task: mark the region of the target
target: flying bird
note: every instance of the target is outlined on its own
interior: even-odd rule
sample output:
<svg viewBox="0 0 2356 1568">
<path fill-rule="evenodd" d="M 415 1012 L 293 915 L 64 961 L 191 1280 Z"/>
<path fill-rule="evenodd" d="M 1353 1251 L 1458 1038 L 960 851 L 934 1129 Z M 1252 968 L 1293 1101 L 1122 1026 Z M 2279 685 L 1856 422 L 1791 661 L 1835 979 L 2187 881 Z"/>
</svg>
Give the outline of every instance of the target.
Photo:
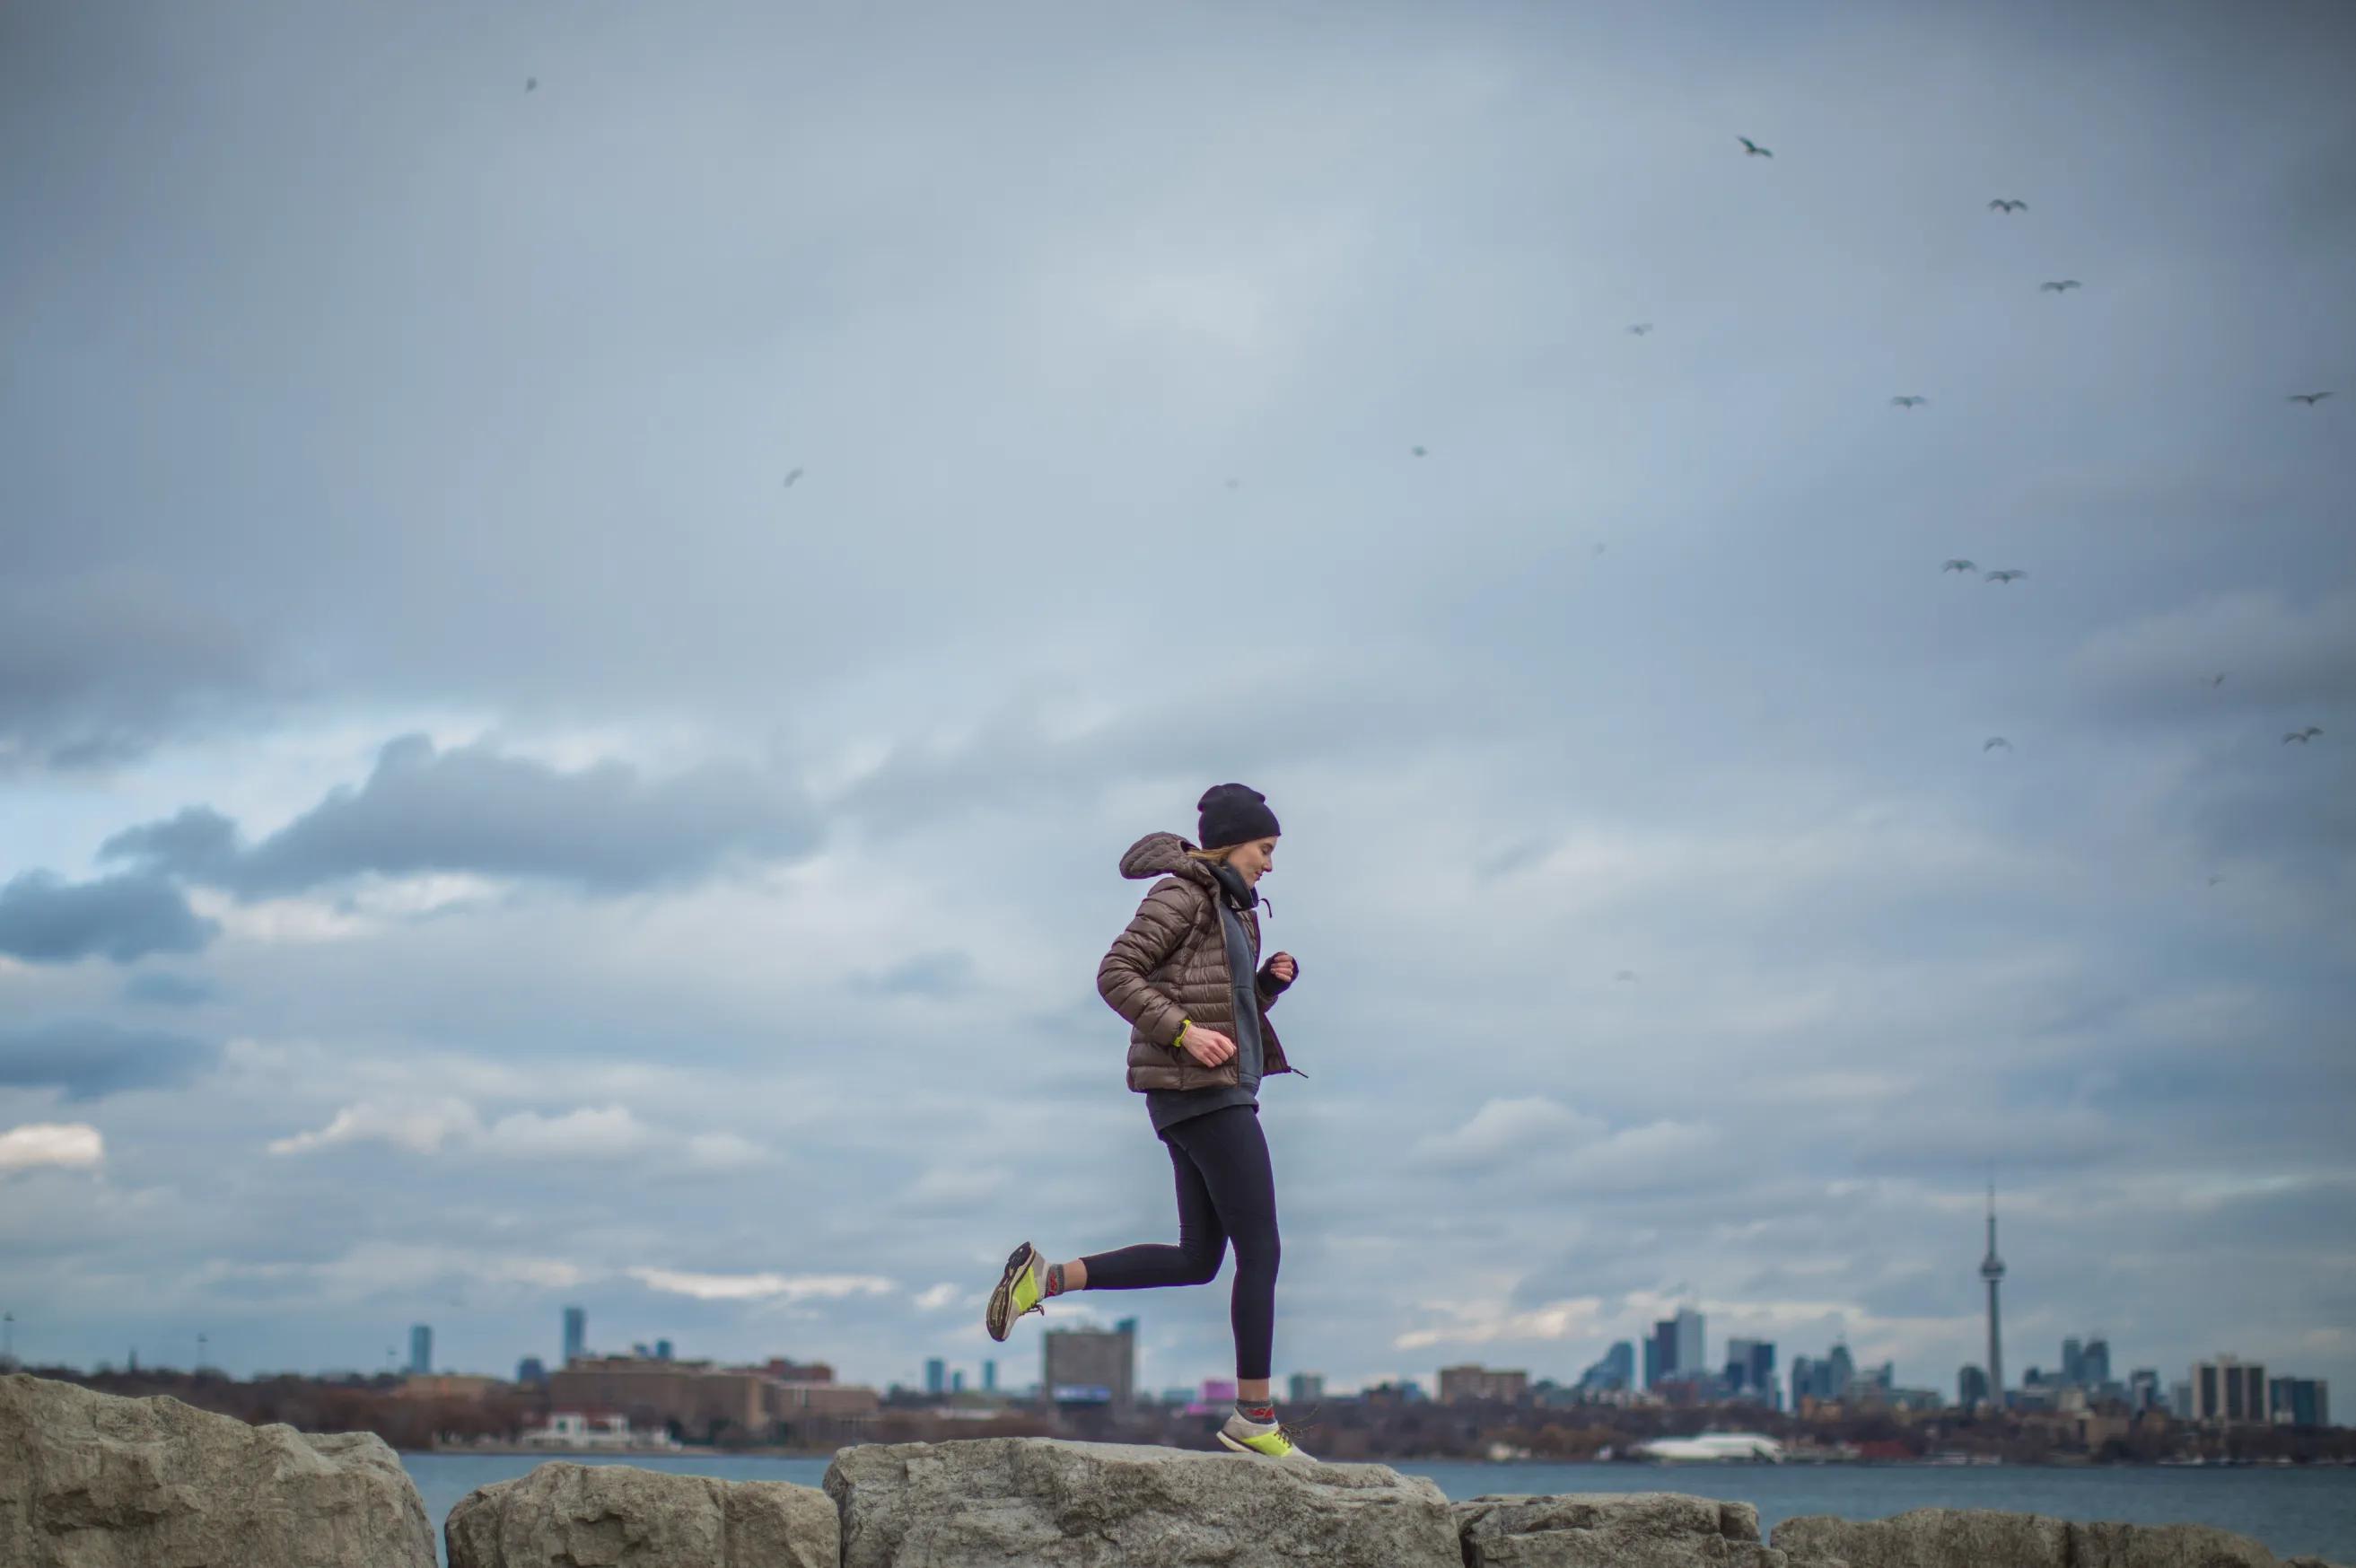
<svg viewBox="0 0 2356 1568">
<path fill-rule="evenodd" d="M 1757 145 L 1745 136 L 1739 136 L 1738 139 L 1745 149 L 1747 156 L 1772 156 L 1772 151 Z"/>
<path fill-rule="evenodd" d="M 1989 209 L 2008 212 L 2023 209 L 2028 206 L 2025 201 L 2016 199 L 1996 199 L 1987 203 Z"/>
<path fill-rule="evenodd" d="M 2083 286 L 2078 280 L 2072 279 L 2057 280 L 2040 284 L 2040 290 L 2060 293 L 2071 289 Z"/>
<path fill-rule="evenodd" d="M 2311 407 L 2333 394 L 2329 391 L 2316 392 L 2295 394 L 2290 394 L 2286 401 L 2301 402 Z"/>
<path fill-rule="evenodd" d="M 2026 575 L 2025 571 L 2019 569 L 2001 569 L 1984 574 L 1984 580 L 2007 584 L 2015 579 Z"/>
<path fill-rule="evenodd" d="M 1632 335 L 1643 336 L 1648 334 L 1652 329 L 1652 323 L 1643 323 L 1629 326 L 1627 331 Z"/>
<path fill-rule="evenodd" d="M 527 92 L 537 90 L 537 78 L 528 78 L 526 87 Z"/>
<path fill-rule="evenodd" d="M 2007 749 L 2012 749 L 2011 744 L 2003 736 L 1992 736 L 1984 742 L 1983 749 L 1984 753 L 1995 747 L 2001 746 Z"/>
<path fill-rule="evenodd" d="M 2211 874 L 2207 880 L 2207 886 L 2213 886 L 2221 883 L 2223 879 L 2222 875 Z"/>
<path fill-rule="evenodd" d="M 791 488 L 794 484 L 802 475 L 804 471 L 801 467 L 795 467 L 786 477 L 784 482 L 785 488 Z"/>
<path fill-rule="evenodd" d="M 1231 478 L 1226 480 L 1226 488 L 1232 489 L 1238 488 L 1239 482 L 1237 479 Z"/>
<path fill-rule="evenodd" d="M 1892 405 L 1907 408 L 1911 408 L 1928 401 L 1923 396 L 1912 394 L 1893 396 L 1890 401 Z"/>
<path fill-rule="evenodd" d="M 2226 677 L 2225 672 L 2219 672 L 2209 680 L 2209 683 L 2212 688 L 2221 684 Z"/>
<path fill-rule="evenodd" d="M 2308 726 L 2299 731 L 2286 733 L 2283 739 L 2284 745 L 2295 741 L 2303 745 L 2308 743 L 2312 737 L 2323 733 L 2318 726 Z"/>
<path fill-rule="evenodd" d="M 1416 446 L 1411 448 L 1412 456 L 1421 457 L 1427 455 L 1426 448 L 1420 446 Z"/>
<path fill-rule="evenodd" d="M 1605 553 L 1606 547 L 1605 542 L 1598 542 L 1593 544 L 1591 553 L 1592 556 L 1599 556 Z"/>
<path fill-rule="evenodd" d="M 1966 573 L 1976 569 L 1976 564 L 1968 560 L 1957 558 L 1945 561 L 1942 567 L 1942 572 L 1954 571 Z"/>
<path fill-rule="evenodd" d="M 1615 981 L 1634 981 L 1636 977 L 1634 972 L 1627 970 L 1620 970 L 1614 976 Z"/>
</svg>

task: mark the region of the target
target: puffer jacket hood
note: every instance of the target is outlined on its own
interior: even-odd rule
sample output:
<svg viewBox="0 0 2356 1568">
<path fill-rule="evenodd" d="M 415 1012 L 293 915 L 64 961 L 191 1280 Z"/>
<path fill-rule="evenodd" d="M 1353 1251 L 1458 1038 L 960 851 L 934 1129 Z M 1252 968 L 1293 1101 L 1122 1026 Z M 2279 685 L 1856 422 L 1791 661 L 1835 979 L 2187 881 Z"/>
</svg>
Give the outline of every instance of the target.
<svg viewBox="0 0 2356 1568">
<path fill-rule="evenodd" d="M 1097 984 L 1103 998 L 1131 1025 L 1128 1066 L 1128 1086 L 1138 1092 L 1236 1085 L 1239 1081 L 1236 1060 L 1205 1069 L 1173 1044 L 1183 1022 L 1231 1034 L 1237 1022 L 1225 940 L 1215 905 L 1220 882 L 1206 864 L 1187 858 L 1192 843 L 1176 833 L 1157 831 L 1137 840 L 1120 857 L 1119 871 L 1126 880 L 1158 878 L 1130 923 L 1100 962 Z M 1256 972 L 1254 990 L 1260 1008 L 1263 1079 L 1299 1069 L 1290 1065 L 1266 1011 L 1287 987 L 1262 963 Z M 1258 909 L 1246 906 L 1238 910 L 1256 961 L 1260 950 Z"/>
<path fill-rule="evenodd" d="M 1179 835 L 1165 831 L 1145 834 L 1123 853 L 1119 865 L 1122 877 L 1133 880 L 1165 875 L 1181 875 L 1209 888 L 1215 885 L 1207 865 L 1187 858 L 1187 852 L 1196 847 Z"/>
</svg>

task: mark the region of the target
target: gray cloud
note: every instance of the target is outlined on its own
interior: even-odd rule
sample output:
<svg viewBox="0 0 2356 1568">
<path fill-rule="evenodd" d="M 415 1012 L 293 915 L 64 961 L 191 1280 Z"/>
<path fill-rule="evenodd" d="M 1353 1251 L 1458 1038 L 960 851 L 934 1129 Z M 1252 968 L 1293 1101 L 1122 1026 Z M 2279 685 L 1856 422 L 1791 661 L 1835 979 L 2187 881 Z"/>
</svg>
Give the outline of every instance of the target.
<svg viewBox="0 0 2356 1568">
<path fill-rule="evenodd" d="M 161 1006 L 192 1006 L 215 1000 L 221 994 L 218 987 L 205 978 L 152 970 L 134 974 L 124 983 L 121 993 L 125 1001 Z"/>
<path fill-rule="evenodd" d="M 124 1029 L 96 1020 L 78 1020 L 0 1031 L 0 1085 L 62 1089 L 67 1101 L 93 1100 L 134 1090 L 175 1088 L 187 1085 L 213 1066 L 220 1055 L 218 1044 L 168 1032 Z"/>
<path fill-rule="evenodd" d="M 134 761 L 171 736 L 208 732 L 252 717 L 281 682 L 244 627 L 221 608 L 193 602 L 153 574 L 114 568 L 44 580 L 13 573 L 0 586 L 0 776 L 38 767 L 70 772 L 102 771 Z"/>
<path fill-rule="evenodd" d="M 245 899 L 299 892 L 365 872 L 394 876 L 452 871 L 566 881 L 600 895 L 633 891 L 708 876 L 739 857 L 778 859 L 806 854 L 817 842 L 818 823 L 792 784 L 736 764 L 711 761 L 672 777 L 648 780 L 633 767 L 613 761 L 570 772 L 479 744 L 438 752 L 427 736 L 411 734 L 385 744 L 369 778 L 358 788 L 340 789 L 300 817 L 251 846 L 239 845 L 234 823 L 209 808 L 188 808 L 174 818 L 122 831 L 101 844 L 100 857 L 226 889 Z"/>
<path fill-rule="evenodd" d="M 0 229 L 15 238 L 0 402 L 0 862 L 88 879 L 97 860 L 244 899 L 327 887 L 327 908 L 238 909 L 204 951 L 234 1070 L 107 1103 L 105 1170 L 38 1172 L 41 1204 L 0 1207 L 0 1250 L 44 1259 L 35 1315 L 87 1359 L 200 1314 L 241 1363 L 374 1364 L 373 1323 L 430 1308 L 455 1363 L 504 1370 L 577 1289 L 605 1343 L 673 1332 L 702 1352 L 816 1351 L 876 1379 L 987 1352 L 970 1317 L 875 1301 L 797 1318 L 648 1293 L 628 1269 L 862 1272 L 985 1288 L 1019 1233 L 1060 1253 L 1172 1234 L 1169 1184 L 1091 972 L 1140 893 L 1110 863 L 1222 777 L 1267 788 L 1288 828 L 1269 934 L 1305 961 L 1280 1022 L 1309 1078 L 1265 1096 L 1288 1226 L 1282 1358 L 1349 1380 L 1465 1357 L 1570 1373 L 1682 1283 L 1800 1353 L 1847 1324 L 1858 1352 L 1928 1383 L 1972 1354 L 1978 1183 L 1997 1161 L 2024 1336 L 2109 1323 L 2121 1359 L 2169 1363 L 2224 1347 L 2356 1380 L 2345 1283 L 2351 873 L 2350 414 L 2348 11 L 2336 4 L 1650 10 L 1360 6 L 1339 49 L 1331 10 L 1163 9 L 1121 35 L 1040 0 L 928 13 L 921 59 L 862 13 L 584 11 L 572 27 L 228 1 L 144 17 L 35 0 L 0 8 Z M 367 1139 L 291 1170 L 267 1144 L 392 1100 L 425 1062 L 491 1124 L 622 1106 L 650 1131 L 626 1181 L 555 1164 L 482 1171 Z M 1224 1294 L 1143 1297 L 1150 1380 L 1222 1369 Z M 552 885 L 379 921 L 361 876 L 440 871 Z M 73 964 L 0 962 L 0 1010 L 70 1017 L 112 997 Z M 384 736 L 483 726 L 616 762 L 583 772 Z M 1527 1144 L 1461 1136 L 1490 1102 L 1546 1098 L 1583 1122 Z M 707 1158 L 776 1148 L 757 1180 L 699 1171 L 662 1142 L 702 1134 Z M 560 1251 L 525 1279 L 470 1287 L 477 1260 Z M 2008 589 L 1937 571 L 1952 554 L 2030 571 Z M 40 1109 L 56 1086 L 0 1089 L 0 1118 Z M 958 1180 L 1020 1145 L 1020 1182 Z M 823 1187 L 874 1204 L 778 1205 Z"/>
<path fill-rule="evenodd" d="M 946 950 L 916 953 L 885 969 L 856 977 L 858 988 L 874 995 L 945 1001 L 971 992 L 974 983 L 974 967 L 970 955 L 961 951 Z"/>
<path fill-rule="evenodd" d="M 183 891 L 169 877 L 144 870 L 74 884 L 48 872 L 22 873 L 0 888 L 0 953 L 39 962 L 66 962 L 98 954 L 125 964 L 154 953 L 198 951 L 218 935 L 218 922 L 195 914 Z"/>
</svg>

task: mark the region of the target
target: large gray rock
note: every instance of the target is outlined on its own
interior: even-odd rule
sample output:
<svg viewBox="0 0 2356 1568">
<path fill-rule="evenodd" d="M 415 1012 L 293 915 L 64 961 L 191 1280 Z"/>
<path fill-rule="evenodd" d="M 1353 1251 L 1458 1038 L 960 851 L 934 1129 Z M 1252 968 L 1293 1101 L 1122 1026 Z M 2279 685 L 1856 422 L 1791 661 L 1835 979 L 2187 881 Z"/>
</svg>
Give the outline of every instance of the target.
<svg viewBox="0 0 2356 1568">
<path fill-rule="evenodd" d="M 1466 1568 L 1786 1568 L 1786 1554 L 1762 1543 L 1755 1506 L 1657 1491 L 1630 1494 L 1487 1495 L 1452 1505 Z"/>
<path fill-rule="evenodd" d="M 1997 1511 L 1922 1509 L 1875 1521 L 1849 1521 L 1824 1515 L 1788 1520 L 1773 1530 L 1772 1542 L 1789 1554 L 1792 1568 L 1827 1568 L 1836 1561 L 1850 1568 L 2330 1568 L 2319 1559 L 2300 1558 L 2285 1566 L 2259 1541 L 2211 1527 L 2189 1524 L 2153 1526 L 2110 1522 L 2075 1522 L 2035 1515 Z"/>
<path fill-rule="evenodd" d="M 284 1423 L 255 1426 L 162 1396 L 127 1399 L 20 1373 L 0 1376 L 0 1568 L 184 1568 L 208 1563 L 249 1568 L 434 1568 L 434 1537 L 420 1496 L 391 1447 L 370 1434 L 305 1434 Z"/>
<path fill-rule="evenodd" d="M 1016 1563 L 1063 1568 L 1216 1566 L 1226 1568 L 1459 1568 L 1462 1562 L 1449 1504 L 1434 1483 L 1376 1465 L 1274 1461 L 1254 1455 L 1037 1438 L 984 1438 L 933 1444 L 860 1444 L 839 1450 L 822 1482 L 841 1510 L 842 1568 L 963 1568 Z"/>
<path fill-rule="evenodd" d="M 622 1465 L 594 1466 L 552 1460 L 519 1477 L 478 1487 L 455 1506 L 444 1525 L 450 1568 L 837 1568 L 840 1529 L 835 1503 L 819 1489 L 784 1482 L 729 1481 Z"/>
</svg>

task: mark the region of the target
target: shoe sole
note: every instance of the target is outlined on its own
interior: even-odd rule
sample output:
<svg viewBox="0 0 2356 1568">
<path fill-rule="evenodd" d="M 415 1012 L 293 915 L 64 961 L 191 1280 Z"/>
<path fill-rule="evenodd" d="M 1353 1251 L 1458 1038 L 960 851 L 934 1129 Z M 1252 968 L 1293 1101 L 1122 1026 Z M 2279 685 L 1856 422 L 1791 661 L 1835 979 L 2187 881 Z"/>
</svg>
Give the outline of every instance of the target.
<svg viewBox="0 0 2356 1568">
<path fill-rule="evenodd" d="M 1279 1462 L 1318 1463 L 1312 1457 L 1298 1451 L 1287 1455 L 1269 1455 L 1231 1439 L 1223 1431 L 1213 1434 L 1217 1441 L 1232 1451 Z"/>
<path fill-rule="evenodd" d="M 1012 1283 L 1035 1253 L 1033 1244 L 1025 1240 L 1010 1255 L 1000 1282 L 992 1293 L 986 1311 L 985 1330 L 994 1341 L 1004 1342 L 1012 1330 L 1009 1314 Z"/>
</svg>

